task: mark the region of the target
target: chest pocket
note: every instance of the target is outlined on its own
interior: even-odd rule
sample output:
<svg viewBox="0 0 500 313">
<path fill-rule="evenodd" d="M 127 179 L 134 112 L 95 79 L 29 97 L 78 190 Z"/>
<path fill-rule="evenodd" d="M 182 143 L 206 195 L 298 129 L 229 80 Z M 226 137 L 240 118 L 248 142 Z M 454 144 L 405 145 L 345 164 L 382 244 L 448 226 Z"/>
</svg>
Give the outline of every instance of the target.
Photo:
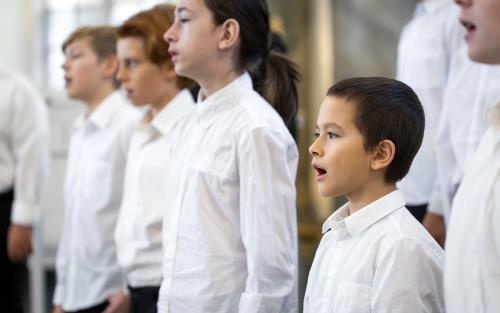
<svg viewBox="0 0 500 313">
<path fill-rule="evenodd" d="M 370 286 L 360 284 L 341 282 L 338 286 L 337 294 L 336 298 L 337 300 L 332 313 L 342 312 L 359 313 L 367 313 L 371 312 L 371 290 Z"/>
</svg>

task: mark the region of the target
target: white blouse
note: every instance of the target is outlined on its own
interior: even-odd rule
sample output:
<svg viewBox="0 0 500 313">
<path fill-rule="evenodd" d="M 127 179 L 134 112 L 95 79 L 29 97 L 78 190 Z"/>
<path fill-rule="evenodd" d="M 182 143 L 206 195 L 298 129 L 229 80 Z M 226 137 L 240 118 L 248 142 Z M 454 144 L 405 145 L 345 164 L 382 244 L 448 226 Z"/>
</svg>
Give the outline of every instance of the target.
<svg viewBox="0 0 500 313">
<path fill-rule="evenodd" d="M 118 261 L 121 268 L 125 271 L 127 283 L 133 287 L 160 286 L 162 278 L 162 227 L 164 208 L 164 198 L 171 199 L 176 195 L 164 195 L 165 190 L 164 181 L 168 175 L 177 175 L 177 169 L 168 167 L 171 165 L 165 153 L 172 141 L 172 133 L 179 121 L 194 109 L 194 101 L 189 91 L 184 90 L 177 94 L 151 121 L 144 121 L 135 132 L 132 138 L 128 154 L 123 198 L 115 234 Z"/>
<path fill-rule="evenodd" d="M 500 149 L 500 103 L 490 111 L 490 127 L 485 133 L 470 165 L 454 200 L 446 243 L 445 284 L 446 307 L 447 312 L 460 313 L 495 313 L 500 312 Z"/>
<path fill-rule="evenodd" d="M 179 174 L 170 176 L 165 195 L 177 195 L 165 199 L 164 234 L 163 281 L 160 291 L 159 312 L 179 313 L 216 312 L 258 312 L 265 313 L 297 311 L 297 234 L 295 181 L 298 158 L 296 145 L 281 118 L 271 106 L 253 90 L 251 77 L 246 73 L 203 101 L 199 100 L 195 110 L 177 131 L 169 158 Z"/>
<path fill-rule="evenodd" d="M 435 145 L 439 119 L 442 107 L 445 88 L 447 83 L 451 60 L 451 55 L 456 52 L 463 43 L 464 30 L 458 19 L 459 13 L 459 8 L 453 1 L 445 0 L 425 0 L 417 4 L 413 19 L 406 25 L 401 34 L 398 49 L 397 78 L 410 86 L 419 97 L 425 112 L 425 132 L 422 144 L 414 160 L 408 173 L 400 182 L 399 187 L 403 194 L 406 202 L 410 205 L 421 205 L 429 203 L 436 176 L 436 152 Z"/>
<path fill-rule="evenodd" d="M 14 188 L 14 198 L 11 217 L 12 223 L 23 225 L 32 225 L 40 211 L 41 189 L 43 180 L 49 174 L 49 125 L 47 105 L 31 83 L 22 75 L 8 68 L 0 66 L 0 194 Z"/>
</svg>

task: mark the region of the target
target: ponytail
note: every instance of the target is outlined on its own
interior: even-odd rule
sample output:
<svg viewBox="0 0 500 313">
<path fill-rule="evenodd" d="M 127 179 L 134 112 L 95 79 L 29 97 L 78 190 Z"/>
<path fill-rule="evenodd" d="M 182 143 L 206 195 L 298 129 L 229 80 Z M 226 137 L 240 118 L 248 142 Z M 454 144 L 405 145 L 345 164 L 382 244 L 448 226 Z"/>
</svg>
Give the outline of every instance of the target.
<svg viewBox="0 0 500 313">
<path fill-rule="evenodd" d="M 296 115 L 298 106 L 297 85 L 300 75 L 296 65 L 283 55 L 270 50 L 270 37 L 269 12 L 266 0 L 204 0 L 205 5 L 212 13 L 216 25 L 222 25 L 227 19 L 232 18 L 239 22 L 241 42 L 239 54 L 239 60 L 241 67 L 249 70 L 253 80 L 255 90 L 261 94 L 275 109 L 280 115 L 288 126 L 292 125 Z"/>
<path fill-rule="evenodd" d="M 256 68 L 250 69 L 250 73 L 253 79 L 255 90 L 269 102 L 279 114 L 287 126 L 293 125 L 298 109 L 298 82 L 300 78 L 300 74 L 296 65 L 284 55 L 277 52 L 271 51 L 267 58 L 261 60 Z"/>
</svg>

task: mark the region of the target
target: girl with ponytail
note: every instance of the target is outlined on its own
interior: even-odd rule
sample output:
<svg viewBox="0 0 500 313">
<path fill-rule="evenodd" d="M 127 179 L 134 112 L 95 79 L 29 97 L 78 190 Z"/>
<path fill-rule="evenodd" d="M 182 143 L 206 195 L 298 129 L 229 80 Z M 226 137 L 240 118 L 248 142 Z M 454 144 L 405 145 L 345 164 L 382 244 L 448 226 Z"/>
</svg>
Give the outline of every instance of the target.
<svg viewBox="0 0 500 313">
<path fill-rule="evenodd" d="M 297 68 L 285 57 L 269 50 L 270 33 L 268 8 L 265 0 L 180 0 L 176 10 L 174 23 L 165 35 L 177 74 L 193 79 L 201 86 L 196 107 L 176 130 L 175 140 L 168 152 L 172 165 L 181 175 L 169 180 L 165 194 L 176 196 L 166 201 L 163 231 L 163 279 L 158 307 L 160 312 L 218 312 L 223 313 L 246 312 L 297 312 L 297 231 L 295 197 L 295 181 L 298 156 L 296 145 L 285 125 L 293 120 L 297 110 Z M 254 91 L 252 76 L 257 85 Z"/>
</svg>

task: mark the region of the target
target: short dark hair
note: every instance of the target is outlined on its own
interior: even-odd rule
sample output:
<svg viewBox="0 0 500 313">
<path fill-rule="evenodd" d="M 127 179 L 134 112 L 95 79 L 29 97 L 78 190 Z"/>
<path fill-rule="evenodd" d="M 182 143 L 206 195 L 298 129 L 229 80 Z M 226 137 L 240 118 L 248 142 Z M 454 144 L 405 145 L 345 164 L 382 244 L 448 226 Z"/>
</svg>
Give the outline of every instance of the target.
<svg viewBox="0 0 500 313">
<path fill-rule="evenodd" d="M 330 87 L 327 93 L 328 96 L 340 98 L 355 106 L 355 114 L 354 123 L 361 133 L 364 139 L 364 148 L 368 151 L 372 149 L 385 139 L 391 140 L 396 148 L 394 159 L 388 167 L 385 174 L 385 180 L 392 183 L 402 179 L 408 172 L 414 158 L 421 145 L 424 136 L 425 120 L 423 108 L 418 97 L 410 87 L 400 81 L 382 77 L 360 77 L 343 80 Z"/>
</svg>

